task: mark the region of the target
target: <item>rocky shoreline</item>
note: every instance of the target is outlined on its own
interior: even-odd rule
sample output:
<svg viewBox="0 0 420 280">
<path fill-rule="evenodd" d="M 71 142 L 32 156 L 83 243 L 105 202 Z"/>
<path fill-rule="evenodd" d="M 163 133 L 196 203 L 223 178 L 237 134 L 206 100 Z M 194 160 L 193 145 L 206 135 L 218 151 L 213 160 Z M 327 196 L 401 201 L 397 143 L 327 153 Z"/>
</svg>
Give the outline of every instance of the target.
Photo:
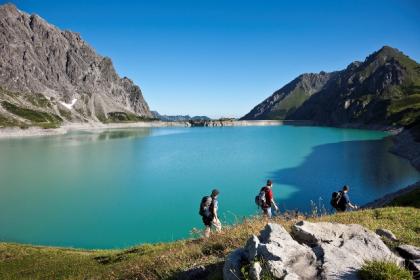
<svg viewBox="0 0 420 280">
<path fill-rule="evenodd" d="M 92 131 L 108 129 L 131 128 L 163 127 L 186 127 L 189 125 L 184 122 L 171 122 L 151 121 L 149 122 L 121 123 L 104 124 L 96 122 L 94 123 L 74 123 L 66 124 L 58 128 L 45 129 L 38 127 L 31 127 L 26 129 L 16 128 L 0 128 L 0 138 L 13 138 L 30 137 L 45 136 L 60 135 L 65 134 L 71 131 Z"/>
<path fill-rule="evenodd" d="M 380 198 L 370 202 L 360 207 L 363 209 L 374 208 L 378 208 L 383 207 L 387 205 L 395 199 L 401 196 L 411 192 L 415 190 L 416 189 L 420 189 L 420 181 L 419 181 L 415 183 L 397 191 L 392 193 L 387 194 Z"/>
<path fill-rule="evenodd" d="M 418 170 L 420 170 L 420 142 L 416 141 L 414 134 L 414 130 L 404 130 L 393 138 L 394 142 L 394 146 L 391 148 L 390 152 L 405 158 L 409 160 L 414 167 Z"/>
<path fill-rule="evenodd" d="M 66 124 L 58 128 L 46 129 L 39 127 L 32 127 L 25 129 L 15 127 L 13 128 L 0 128 L 0 138 L 13 138 L 28 137 L 41 136 L 58 135 L 67 133 L 70 131 L 75 131 L 79 130 L 86 131 L 90 131 L 107 129 L 132 128 L 163 127 L 214 127 L 237 126 L 272 126 L 289 124 L 302 125 L 302 122 L 284 121 L 269 120 L 263 121 L 258 120 L 254 121 L 221 120 L 212 120 L 208 121 L 176 121 L 172 122 L 162 121 L 149 121 L 125 123 L 113 123 L 105 124 L 96 122 L 88 123 L 72 123 Z"/>
<path fill-rule="evenodd" d="M 245 126 L 279 126 L 283 125 L 304 126 L 316 126 L 331 127 L 327 125 L 315 123 L 311 121 L 274 120 L 247 120 L 225 119 L 219 120 L 200 120 L 178 121 L 149 121 L 137 122 L 115 123 L 102 123 L 98 122 L 80 123 L 68 123 L 63 125 L 58 128 L 53 128 L 47 129 L 39 127 L 31 127 L 23 129 L 16 127 L 10 127 L 0 128 L 0 138 L 13 138 L 37 136 L 59 135 L 64 134 L 70 131 L 83 130 L 82 131 L 104 129 L 131 128 L 158 127 L 222 127 Z M 398 134 L 403 130 L 400 128 L 385 126 L 347 125 L 343 125 L 341 126 L 332 126 L 332 127 L 343 128 L 378 130 L 387 131 L 393 134 Z"/>
</svg>

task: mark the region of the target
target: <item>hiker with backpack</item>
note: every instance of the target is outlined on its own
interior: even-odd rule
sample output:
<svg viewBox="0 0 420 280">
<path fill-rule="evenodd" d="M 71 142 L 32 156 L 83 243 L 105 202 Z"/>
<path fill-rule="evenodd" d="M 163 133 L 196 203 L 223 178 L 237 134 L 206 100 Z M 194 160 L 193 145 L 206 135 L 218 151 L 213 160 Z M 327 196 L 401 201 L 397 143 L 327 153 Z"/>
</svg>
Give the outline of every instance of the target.
<svg viewBox="0 0 420 280">
<path fill-rule="evenodd" d="M 351 203 L 348 195 L 349 189 L 348 185 L 344 185 L 346 186 L 343 186 L 342 190 L 338 192 L 333 192 L 332 195 L 331 202 L 330 202 L 334 209 L 338 212 L 343 212 L 347 210 L 348 208 L 353 209 L 358 209 L 358 206 L 354 205 Z"/>
<path fill-rule="evenodd" d="M 221 223 L 218 217 L 218 203 L 217 198 L 220 192 L 216 189 L 212 190 L 212 191 L 210 196 L 206 196 L 202 198 L 200 205 L 199 213 L 202 217 L 203 222 L 206 228 L 205 227 L 204 235 L 205 237 L 209 237 L 211 232 L 211 226 L 215 227 L 216 231 L 219 232 L 221 231 Z"/>
<path fill-rule="evenodd" d="M 272 206 L 274 206 L 276 213 L 279 209 L 274 200 L 273 194 L 272 190 L 273 184 L 271 180 L 267 180 L 267 182 L 266 186 L 262 187 L 258 195 L 256 196 L 255 201 L 258 206 L 263 210 L 263 215 L 268 217 L 269 218 L 273 217 L 272 216 Z"/>
</svg>

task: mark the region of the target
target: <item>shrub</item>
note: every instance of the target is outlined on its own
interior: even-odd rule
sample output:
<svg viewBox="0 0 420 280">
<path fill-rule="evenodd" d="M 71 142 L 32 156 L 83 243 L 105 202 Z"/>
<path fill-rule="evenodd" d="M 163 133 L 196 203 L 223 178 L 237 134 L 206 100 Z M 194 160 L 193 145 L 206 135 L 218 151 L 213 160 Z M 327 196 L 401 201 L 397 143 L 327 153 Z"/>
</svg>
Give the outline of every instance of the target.
<svg viewBox="0 0 420 280">
<path fill-rule="evenodd" d="M 10 112 L 11 113 L 18 116 L 30 121 L 36 124 L 44 124 L 48 126 L 49 127 L 51 126 L 58 127 L 59 125 L 63 120 L 58 116 L 54 114 L 41 111 L 34 110 L 27 108 L 20 107 L 14 104 L 10 103 L 4 100 L 1 104 L 3 108 Z"/>
</svg>

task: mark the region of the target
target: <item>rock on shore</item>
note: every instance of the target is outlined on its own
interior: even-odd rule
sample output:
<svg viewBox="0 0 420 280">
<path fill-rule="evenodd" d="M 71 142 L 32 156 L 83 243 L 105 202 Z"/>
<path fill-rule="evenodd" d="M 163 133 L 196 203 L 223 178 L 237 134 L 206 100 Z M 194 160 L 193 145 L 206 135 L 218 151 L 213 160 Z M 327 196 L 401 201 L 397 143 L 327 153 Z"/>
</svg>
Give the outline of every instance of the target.
<svg viewBox="0 0 420 280">
<path fill-rule="evenodd" d="M 418 126 L 410 129 L 405 130 L 393 138 L 394 140 L 394 145 L 391 149 L 390 152 L 402 157 L 407 158 L 416 169 L 420 171 L 420 123 Z"/>
<path fill-rule="evenodd" d="M 255 271 L 264 274 L 268 274 L 277 279 L 358 279 L 357 273 L 365 261 L 376 260 L 383 260 L 403 265 L 404 260 L 393 253 L 389 249 L 375 233 L 359 225 L 346 225 L 334 223 L 312 223 L 304 221 L 294 224 L 291 235 L 279 224 L 268 224 L 259 237 L 253 236 L 247 243 L 245 248 L 238 249 L 230 254 L 226 261 L 224 269 L 224 279 L 231 280 L 242 279 L 241 268 L 248 263 L 250 275 L 254 275 L 252 279 L 260 279 Z M 258 270 L 261 265 L 262 269 Z"/>
<path fill-rule="evenodd" d="M 387 194 L 384 196 L 380 198 L 366 204 L 361 207 L 361 208 L 365 209 L 370 208 L 376 208 L 383 207 L 387 205 L 400 196 L 404 195 L 413 191 L 420 188 L 420 181 L 415 183 L 397 191 L 392 193 Z"/>
</svg>

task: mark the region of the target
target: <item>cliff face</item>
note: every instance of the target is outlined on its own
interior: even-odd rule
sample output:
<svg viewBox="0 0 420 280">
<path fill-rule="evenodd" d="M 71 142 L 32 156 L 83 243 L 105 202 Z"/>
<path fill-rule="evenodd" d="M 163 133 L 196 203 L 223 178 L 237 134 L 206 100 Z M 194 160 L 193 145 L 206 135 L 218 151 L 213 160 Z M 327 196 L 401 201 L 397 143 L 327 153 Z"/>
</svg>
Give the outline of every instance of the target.
<svg viewBox="0 0 420 280">
<path fill-rule="evenodd" d="M 318 74 L 310 73 L 301 75 L 280 89 L 275 92 L 269 97 L 255 107 L 246 115 L 241 119 L 248 120 L 282 119 L 284 119 L 292 113 L 310 97 L 324 87 L 326 83 L 330 80 L 334 73 L 329 73 L 321 72 Z"/>
<path fill-rule="evenodd" d="M 152 116 L 148 106 L 142 95 L 140 88 L 127 78 L 120 78 L 117 74 L 110 59 L 99 55 L 76 33 L 60 30 L 36 15 L 31 15 L 17 10 L 15 6 L 7 4 L 0 6 L 0 86 L 10 94 L 0 94 L 0 98 L 21 107 L 42 111 L 56 115 L 65 120 L 72 121 L 113 121 L 113 115 L 120 113 L 132 118 L 137 116 L 146 117 Z M 48 106 L 37 106 L 32 102 L 27 102 L 28 98 L 35 93 L 40 94 L 48 101 Z M 3 117 L 14 118 L 19 121 L 25 121 L 22 116 L 16 115 L 2 105 Z M 12 97 L 11 92 L 16 93 Z"/>
<path fill-rule="evenodd" d="M 330 125 L 352 124 L 353 123 L 370 125 L 371 124 L 411 126 L 420 122 L 420 65 L 396 49 L 389 47 L 384 47 L 367 57 L 364 62 L 353 62 L 345 70 L 323 75 L 324 79 L 315 86 L 305 88 L 301 87 L 302 95 L 308 97 L 297 106 L 290 106 L 286 113 L 274 115 L 269 112 L 276 112 L 276 108 L 287 107 L 286 99 L 296 96 L 296 90 L 286 90 L 294 81 L 279 90 L 285 92 L 286 98 L 276 98 L 276 93 L 252 110 L 251 113 L 242 118 L 247 119 L 261 118 L 255 114 L 251 114 L 257 108 L 263 109 L 260 115 L 269 119 L 310 120 L 318 123 Z M 321 74 L 311 74 L 319 79 Z M 269 104 L 265 109 L 263 104 Z M 303 75 L 295 80 L 300 80 Z"/>
</svg>

